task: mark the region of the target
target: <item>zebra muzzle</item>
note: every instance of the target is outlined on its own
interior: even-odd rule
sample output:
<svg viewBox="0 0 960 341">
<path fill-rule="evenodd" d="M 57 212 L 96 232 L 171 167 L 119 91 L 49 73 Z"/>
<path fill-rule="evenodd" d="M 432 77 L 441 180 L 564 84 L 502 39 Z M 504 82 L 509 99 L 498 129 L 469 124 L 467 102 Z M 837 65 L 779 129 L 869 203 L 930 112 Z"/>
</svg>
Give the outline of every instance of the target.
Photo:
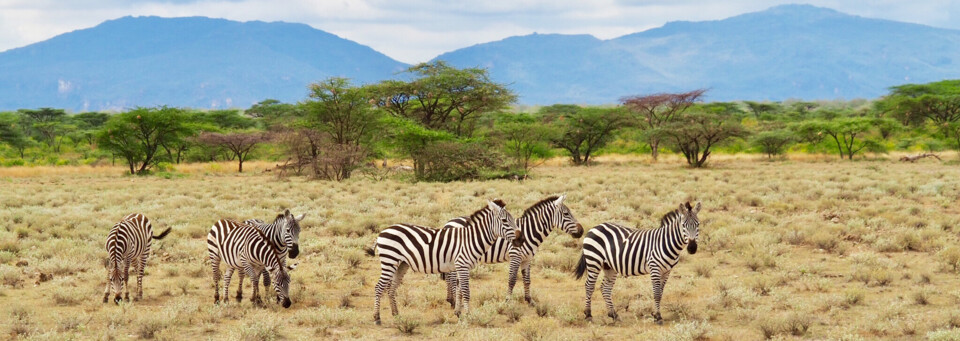
<svg viewBox="0 0 960 341">
<path fill-rule="evenodd" d="M 288 256 L 291 258 L 296 258 L 299 254 L 299 245 L 294 243 L 288 251 Z"/>
<path fill-rule="evenodd" d="M 694 254 L 696 253 L 698 248 L 697 241 L 695 240 L 691 240 L 688 244 L 687 246 L 687 250 L 689 254 Z"/>
<path fill-rule="evenodd" d="M 290 299 L 288 298 L 284 298 L 283 303 L 282 301 L 282 305 L 284 308 L 288 308 L 290 307 L 292 303 Z"/>
</svg>

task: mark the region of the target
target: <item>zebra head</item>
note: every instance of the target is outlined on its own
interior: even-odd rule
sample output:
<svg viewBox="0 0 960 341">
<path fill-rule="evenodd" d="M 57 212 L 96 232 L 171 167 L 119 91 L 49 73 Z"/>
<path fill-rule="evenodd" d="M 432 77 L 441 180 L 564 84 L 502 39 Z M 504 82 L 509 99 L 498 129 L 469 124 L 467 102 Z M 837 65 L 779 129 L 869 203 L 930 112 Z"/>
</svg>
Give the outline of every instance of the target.
<svg viewBox="0 0 960 341">
<path fill-rule="evenodd" d="M 119 303 L 121 301 L 121 297 L 123 285 L 126 281 L 127 274 L 121 269 L 125 266 L 124 265 L 122 260 L 111 260 L 109 265 L 110 267 L 109 282 L 110 280 L 110 291 L 115 294 L 114 301 L 115 303 Z"/>
<path fill-rule="evenodd" d="M 289 272 L 295 269 L 297 265 L 287 266 L 281 262 L 279 267 L 267 266 L 266 269 L 269 273 L 273 282 L 273 286 L 277 296 L 277 303 L 281 304 L 285 308 L 289 308 L 292 303 L 289 297 L 289 289 L 290 279 Z"/>
<path fill-rule="evenodd" d="M 293 216 L 287 208 L 283 214 L 278 216 L 276 220 L 279 224 L 283 232 L 284 239 L 288 252 L 288 256 L 291 258 L 296 258 L 299 254 L 299 236 L 301 229 L 299 222 L 303 220 L 306 214 L 302 214 L 298 216 Z"/>
<path fill-rule="evenodd" d="M 559 227 L 565 232 L 578 239 L 582 236 L 584 231 L 582 225 L 578 222 L 569 209 L 563 202 L 565 195 L 561 195 L 560 197 L 553 201 L 553 204 L 556 208 L 556 213 L 554 216 L 552 223 L 553 228 Z"/>
<path fill-rule="evenodd" d="M 492 229 L 493 234 L 495 238 L 503 238 L 509 243 L 515 243 L 518 235 L 518 230 L 515 219 L 512 216 L 505 208 L 505 203 L 499 199 L 495 199 L 495 200 L 488 202 L 488 208 L 491 213 L 490 225 L 488 228 Z"/>
<path fill-rule="evenodd" d="M 690 202 L 680 204 L 679 212 L 681 217 L 682 232 L 686 242 L 687 242 L 687 252 L 694 255 L 697 251 L 697 241 L 699 233 L 699 227 L 700 223 L 697 215 L 701 208 L 701 204 L 699 201 L 695 207 L 691 207 Z"/>
</svg>

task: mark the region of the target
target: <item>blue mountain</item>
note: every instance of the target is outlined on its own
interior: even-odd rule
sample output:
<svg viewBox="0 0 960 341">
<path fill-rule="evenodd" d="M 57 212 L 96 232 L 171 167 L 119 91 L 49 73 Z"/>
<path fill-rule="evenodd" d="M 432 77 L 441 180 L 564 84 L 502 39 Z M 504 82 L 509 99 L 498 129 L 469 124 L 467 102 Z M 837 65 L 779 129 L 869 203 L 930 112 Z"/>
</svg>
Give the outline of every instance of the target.
<svg viewBox="0 0 960 341">
<path fill-rule="evenodd" d="M 786 5 L 716 21 L 672 22 L 658 28 L 603 41 L 589 35 L 531 34 L 463 48 L 435 57 L 458 67 L 485 67 L 494 80 L 510 85 L 524 104 L 580 103 L 587 104 L 614 103 L 624 95 L 709 88 L 708 100 L 754 100 L 872 98 L 883 95 L 889 86 L 960 78 L 960 31 L 849 15 L 829 9 L 805 5 Z M 199 17 L 183 18 L 125 17 L 0 53 L 0 110 L 48 106 L 81 111 L 164 105 L 204 108 L 245 107 L 269 97 L 292 103 L 306 98 L 308 84 L 332 76 L 350 77 L 358 84 L 393 78 L 407 66 L 370 48 L 302 24 L 229 21 Z"/>
<path fill-rule="evenodd" d="M 785 5 L 722 20 L 699 22 L 671 22 L 661 27 L 608 40 L 579 35 L 530 35 L 467 47 L 436 57 L 459 67 L 479 66 L 488 68 L 494 80 L 511 84 L 520 96 L 520 102 L 530 104 L 573 103 L 612 103 L 626 95 L 709 88 L 708 100 L 754 100 L 872 98 L 885 94 L 888 87 L 905 83 L 927 82 L 960 77 L 960 31 L 848 15 L 833 10 L 806 5 Z"/>
<path fill-rule="evenodd" d="M 105 22 L 95 27 L 64 34 L 42 42 L 0 53 L 0 110 L 46 106 L 82 110 L 122 109 L 137 106 L 173 105 L 203 108 L 246 107 L 267 97 L 289 102 L 301 101 L 308 93 L 308 84 L 332 76 L 348 77 L 359 83 L 368 83 L 391 77 L 408 66 L 370 48 L 305 25 L 279 22 L 240 22 L 200 17 L 179 18 L 125 17 Z"/>
</svg>

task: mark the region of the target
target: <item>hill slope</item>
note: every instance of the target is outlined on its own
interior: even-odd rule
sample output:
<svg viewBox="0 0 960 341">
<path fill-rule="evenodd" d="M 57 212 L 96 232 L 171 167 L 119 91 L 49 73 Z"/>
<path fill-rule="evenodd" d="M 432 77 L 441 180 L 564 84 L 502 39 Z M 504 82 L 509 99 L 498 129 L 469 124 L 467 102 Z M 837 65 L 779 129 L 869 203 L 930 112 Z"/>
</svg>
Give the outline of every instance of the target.
<svg viewBox="0 0 960 341">
<path fill-rule="evenodd" d="M 46 106 L 83 110 L 120 109 L 133 106 L 174 105 L 206 108 L 215 107 L 245 107 L 267 97 L 291 102 L 303 99 L 307 93 L 307 84 L 331 76 L 347 76 L 358 82 L 374 82 L 388 77 L 407 66 L 370 48 L 302 24 L 251 22 L 239 22 L 198 17 L 182 18 L 127 17 L 105 22 L 95 27 L 64 34 L 46 41 L 0 53 L 0 110 Z"/>
<path fill-rule="evenodd" d="M 960 31 L 847 15 L 833 10 L 804 5 L 787 5 L 717 21 L 695 22 L 671 22 L 662 27 L 603 41 L 587 36 L 551 35 L 532 35 L 477 45 L 447 53 L 437 57 L 459 67 L 480 66 L 489 68 L 495 81 L 513 83 L 523 103 L 610 103 L 625 95 L 664 91 L 677 91 L 703 87 L 710 88 L 708 100 L 764 99 L 779 100 L 790 98 L 819 99 L 874 97 L 884 94 L 889 86 L 912 82 L 924 82 L 960 77 Z"/>
</svg>

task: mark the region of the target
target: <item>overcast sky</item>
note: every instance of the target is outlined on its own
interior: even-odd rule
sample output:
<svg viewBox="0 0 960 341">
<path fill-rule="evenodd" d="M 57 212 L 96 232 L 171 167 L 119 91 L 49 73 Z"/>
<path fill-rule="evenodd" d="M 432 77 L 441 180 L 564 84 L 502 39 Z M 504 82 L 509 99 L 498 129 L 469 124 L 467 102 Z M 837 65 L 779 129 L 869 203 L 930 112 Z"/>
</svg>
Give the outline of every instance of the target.
<svg viewBox="0 0 960 341">
<path fill-rule="evenodd" d="M 129 15 L 186 16 L 204 16 L 244 21 L 255 20 L 301 22 L 371 47 L 400 61 L 410 63 L 426 61 L 439 54 L 459 48 L 512 36 L 534 33 L 587 33 L 603 39 L 607 39 L 660 26 L 669 21 L 683 20 L 694 21 L 720 19 L 795 1 L 765 0 L 737 0 L 715 1 L 689 0 L 649 0 L 645 1 L 615 0 L 507 0 L 483 1 L 412 0 L 0 0 L 0 51 L 35 43 L 69 31 L 91 27 L 103 21 Z M 848 0 L 822 0 L 804 2 L 852 14 L 956 29 L 960 29 L 960 0 Z"/>
</svg>

